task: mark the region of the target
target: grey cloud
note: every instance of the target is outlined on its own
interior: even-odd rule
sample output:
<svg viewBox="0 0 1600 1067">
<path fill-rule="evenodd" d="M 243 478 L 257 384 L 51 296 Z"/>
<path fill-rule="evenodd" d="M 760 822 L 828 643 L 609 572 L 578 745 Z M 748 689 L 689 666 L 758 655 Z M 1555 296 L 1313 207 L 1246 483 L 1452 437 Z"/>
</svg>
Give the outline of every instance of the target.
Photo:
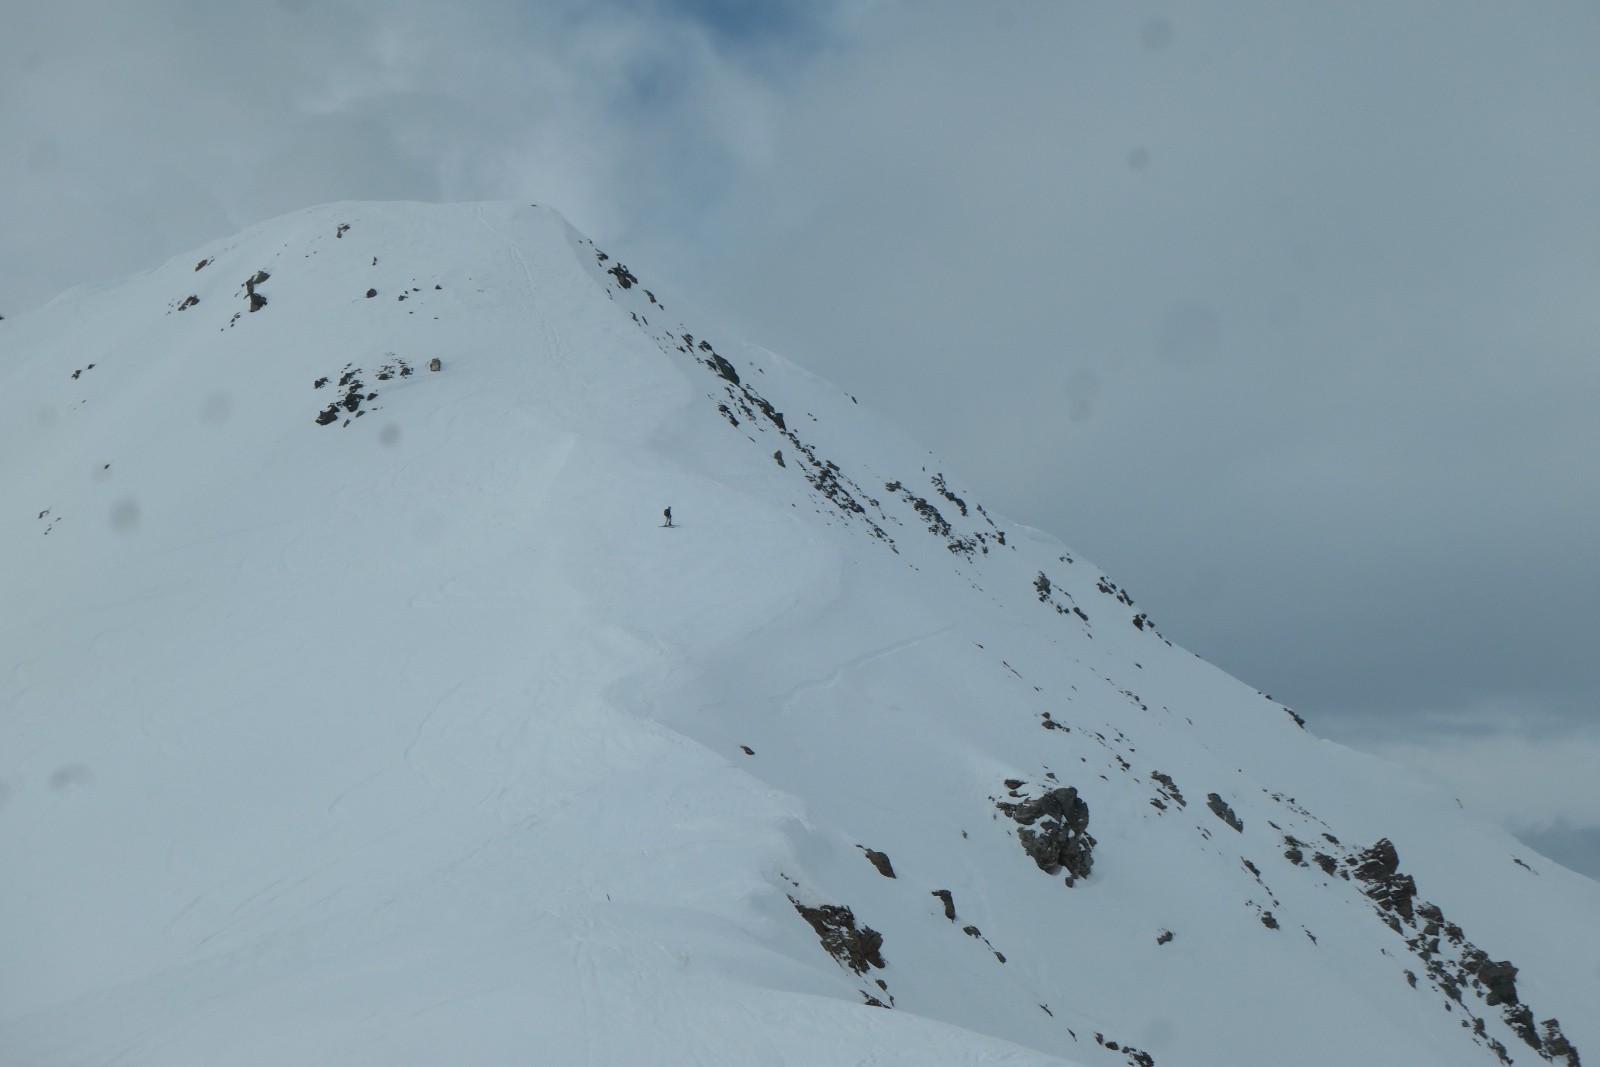
<svg viewBox="0 0 1600 1067">
<path fill-rule="evenodd" d="M 9 312 L 28 308 L 76 283 L 114 278 L 272 215 L 329 200 L 523 198 L 558 204 L 576 223 L 603 235 L 628 231 L 635 217 L 702 214 L 747 155 L 762 151 L 765 83 L 751 68 L 748 44 L 730 52 L 705 26 L 671 10 L 622 2 L 528 5 L 500 2 L 459 5 L 340 3 L 242 8 L 168 1 L 141 5 L 26 3 L 9 17 L 0 52 L 0 133 L 27 150 L 0 156 L 0 178 L 12 194 L 0 206 L 0 224 L 13 251 L 0 262 L 0 298 Z"/>
<path fill-rule="evenodd" d="M 1160 358 L 1177 365 L 1209 362 L 1217 356 L 1222 346 L 1223 331 L 1221 322 L 1209 306 L 1201 302 L 1187 301 L 1172 306 L 1161 316 L 1155 332 L 1155 349 Z"/>
<path fill-rule="evenodd" d="M 1139 41 L 1147 48 L 1154 50 L 1162 50 L 1172 43 L 1174 35 L 1173 23 L 1164 16 L 1156 15 L 1147 20 L 1139 31 Z"/>
</svg>

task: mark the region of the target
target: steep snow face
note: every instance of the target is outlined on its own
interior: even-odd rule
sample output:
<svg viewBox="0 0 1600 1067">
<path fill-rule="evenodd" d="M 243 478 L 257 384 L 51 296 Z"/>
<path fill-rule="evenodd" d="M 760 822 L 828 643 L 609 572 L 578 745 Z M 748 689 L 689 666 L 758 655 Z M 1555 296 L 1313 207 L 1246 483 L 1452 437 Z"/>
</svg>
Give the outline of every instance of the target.
<svg viewBox="0 0 1600 1067">
<path fill-rule="evenodd" d="M 0 330 L 0 852 L 1 856 L 0 1063 L 1368 1064 L 1560 1063 L 1600 1045 L 1600 891 L 1384 765 L 1310 736 L 1292 713 L 1171 644 L 1122 587 L 1051 537 L 990 515 L 957 476 L 834 389 L 772 354 L 726 338 L 543 208 L 338 204 L 275 220 L 103 291 L 76 291 Z"/>
</svg>

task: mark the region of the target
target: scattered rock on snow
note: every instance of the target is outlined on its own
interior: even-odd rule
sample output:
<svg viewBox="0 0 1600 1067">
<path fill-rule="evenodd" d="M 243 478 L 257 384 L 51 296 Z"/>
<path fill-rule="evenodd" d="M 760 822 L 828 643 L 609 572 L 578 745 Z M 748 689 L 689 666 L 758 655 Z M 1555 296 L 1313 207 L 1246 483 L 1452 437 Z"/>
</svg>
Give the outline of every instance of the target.
<svg viewBox="0 0 1600 1067">
<path fill-rule="evenodd" d="M 1160 771 L 1152 771 L 1149 776 L 1151 780 L 1157 782 L 1161 788 L 1158 792 L 1169 801 L 1174 803 L 1180 808 L 1186 807 L 1186 802 L 1179 788 L 1170 775 Z"/>
</svg>

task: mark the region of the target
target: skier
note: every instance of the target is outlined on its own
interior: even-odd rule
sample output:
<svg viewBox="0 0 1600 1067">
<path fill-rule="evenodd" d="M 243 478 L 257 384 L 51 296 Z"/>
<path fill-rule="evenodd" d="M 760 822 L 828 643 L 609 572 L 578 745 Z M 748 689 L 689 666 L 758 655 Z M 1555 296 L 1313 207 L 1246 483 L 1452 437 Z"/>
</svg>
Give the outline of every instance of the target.
<svg viewBox="0 0 1600 1067">
<path fill-rule="evenodd" d="M 666 507 L 663 512 L 665 520 L 663 524 L 664 528 L 669 528 L 673 527 L 672 514 L 671 507 Z"/>
</svg>

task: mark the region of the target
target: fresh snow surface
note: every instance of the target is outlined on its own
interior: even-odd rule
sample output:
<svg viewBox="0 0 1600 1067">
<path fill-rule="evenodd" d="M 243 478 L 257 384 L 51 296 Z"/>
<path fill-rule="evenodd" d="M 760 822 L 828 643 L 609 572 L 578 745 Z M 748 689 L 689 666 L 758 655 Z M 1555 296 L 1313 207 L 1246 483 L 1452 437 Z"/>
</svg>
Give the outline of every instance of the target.
<svg viewBox="0 0 1600 1067">
<path fill-rule="evenodd" d="M 1600 1058 L 1600 890 L 1391 767 L 1312 736 L 1286 709 L 1168 642 L 1119 585 L 1052 537 L 983 511 L 973 487 L 827 383 L 694 317 L 541 207 L 336 204 L 277 219 L 107 289 L 77 290 L 0 329 L 0 1064 L 508 1064 L 1437 1065 L 1578 1063 L 1565 1044 Z M 1002 811 L 1069 786 L 1088 807 L 1092 871 L 1044 870 L 1022 846 L 1052 825 L 1080 858 L 1089 844 L 1065 817 L 1024 825 Z M 1361 856 L 1387 837 L 1398 865 Z"/>
</svg>

